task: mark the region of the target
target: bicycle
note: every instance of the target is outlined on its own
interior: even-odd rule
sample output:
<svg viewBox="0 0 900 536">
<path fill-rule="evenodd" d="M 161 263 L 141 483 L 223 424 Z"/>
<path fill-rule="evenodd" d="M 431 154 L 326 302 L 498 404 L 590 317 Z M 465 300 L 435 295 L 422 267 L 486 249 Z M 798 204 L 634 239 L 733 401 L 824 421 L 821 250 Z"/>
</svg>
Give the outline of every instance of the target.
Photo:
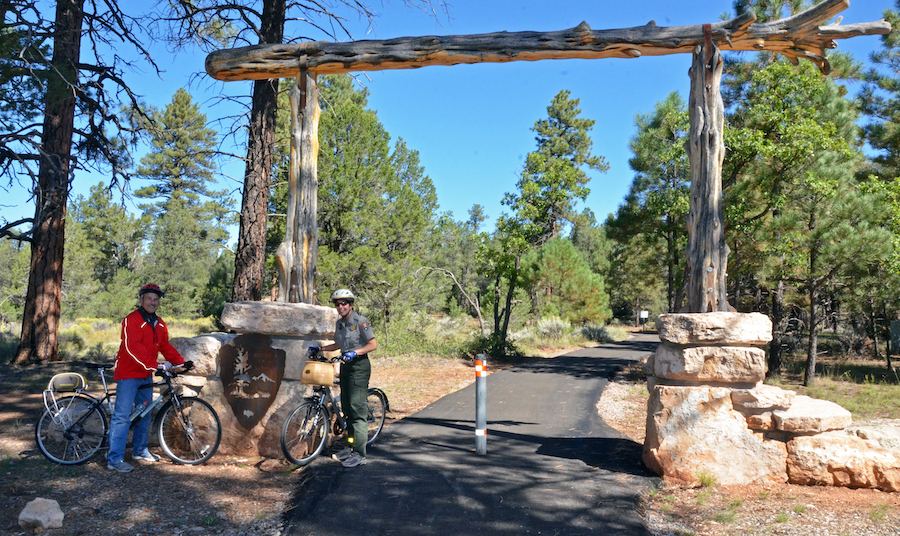
<svg viewBox="0 0 900 536">
<path fill-rule="evenodd" d="M 338 436 L 347 430 L 347 422 L 339 406 L 340 396 L 334 398 L 331 387 L 335 385 L 333 363 L 340 361 L 339 357 L 328 360 L 318 352 L 309 358 L 301 377 L 302 382 L 314 386 L 313 394 L 291 411 L 282 428 L 281 439 L 282 450 L 288 460 L 299 466 L 305 466 L 319 456 L 326 445 L 331 432 Z M 366 445 L 372 444 L 379 437 L 384 424 L 386 412 L 390 411 L 387 395 L 380 388 L 370 387 L 367 393 L 367 408 L 368 433 Z"/>
<path fill-rule="evenodd" d="M 103 396 L 99 398 L 86 392 L 87 384 L 83 376 L 74 372 L 58 374 L 52 378 L 43 393 L 45 410 L 35 427 L 36 442 L 43 455 L 53 462 L 65 465 L 83 464 L 93 458 L 104 446 L 108 447 L 109 418 L 113 411 L 112 398 L 116 393 L 110 390 L 104 373 L 114 365 L 93 363 L 83 363 L 87 368 L 99 372 L 103 388 Z M 159 369 L 155 374 L 163 379 L 140 388 L 160 387 L 160 392 L 149 404 L 135 409 L 131 416 L 131 427 L 141 418 L 149 418 L 154 409 L 160 407 L 154 425 L 163 452 L 175 463 L 189 465 L 201 464 L 214 455 L 221 441 L 221 423 L 214 409 L 205 401 L 196 397 L 180 396 L 178 387 L 171 382 L 177 375 L 191 369 L 194 363 L 189 362 L 169 372 Z"/>
</svg>

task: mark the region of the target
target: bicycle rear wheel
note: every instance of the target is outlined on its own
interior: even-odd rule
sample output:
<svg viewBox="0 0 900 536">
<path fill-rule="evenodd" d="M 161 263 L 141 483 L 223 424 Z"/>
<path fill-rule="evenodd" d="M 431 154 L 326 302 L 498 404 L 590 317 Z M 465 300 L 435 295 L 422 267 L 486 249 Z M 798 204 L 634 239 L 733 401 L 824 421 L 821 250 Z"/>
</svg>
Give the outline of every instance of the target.
<svg viewBox="0 0 900 536">
<path fill-rule="evenodd" d="M 54 415 L 49 410 L 45 410 L 35 427 L 35 439 L 42 454 L 53 462 L 66 465 L 80 464 L 92 459 L 102 447 L 107 431 L 107 420 L 103 413 L 91 398 L 81 395 L 59 399 L 57 403 L 60 411 Z"/>
<path fill-rule="evenodd" d="M 369 389 L 367 396 L 367 420 L 368 426 L 367 445 L 372 444 L 378 437 L 384 425 L 386 410 L 386 401 L 384 396 L 379 390 Z"/>
<path fill-rule="evenodd" d="M 174 400 L 169 400 L 160 410 L 157 422 L 157 429 L 160 445 L 167 457 L 180 464 L 193 465 L 201 464 L 214 455 L 220 443 L 222 430 L 218 415 L 208 403 L 201 399 L 193 397 L 183 397 L 179 399 L 180 404 L 176 406 Z"/>
<path fill-rule="evenodd" d="M 311 402 L 304 402 L 291 412 L 283 427 L 281 437 L 281 444 L 283 452 L 288 460 L 299 466 L 307 465 L 320 454 L 327 443 L 331 422 L 330 414 L 321 405 Z"/>
</svg>

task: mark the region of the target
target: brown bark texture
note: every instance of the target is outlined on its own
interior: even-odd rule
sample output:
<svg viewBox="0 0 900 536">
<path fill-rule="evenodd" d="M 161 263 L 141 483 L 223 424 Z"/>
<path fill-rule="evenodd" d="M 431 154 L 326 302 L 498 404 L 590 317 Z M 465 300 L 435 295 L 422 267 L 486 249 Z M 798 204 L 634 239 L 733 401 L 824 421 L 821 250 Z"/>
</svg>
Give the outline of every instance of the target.
<svg viewBox="0 0 900 536">
<path fill-rule="evenodd" d="M 690 129 L 688 148 L 691 172 L 690 209 L 688 216 L 688 230 L 689 240 L 687 250 L 688 278 L 686 283 L 687 303 L 687 312 L 700 313 L 729 310 L 726 295 L 726 272 L 729 249 L 724 241 L 724 223 L 721 173 L 725 150 L 724 141 L 724 107 L 720 90 L 723 62 L 718 48 L 711 42 L 695 48 L 692 66 L 689 72 L 691 79 L 691 89 L 689 101 Z"/>
<path fill-rule="evenodd" d="M 213 52 L 206 59 L 206 70 L 214 78 L 221 80 L 254 80 L 293 76 L 301 69 L 308 69 L 320 75 L 349 72 L 415 68 L 432 65 L 447 65 L 556 59 L 632 58 L 690 52 L 704 41 L 703 24 L 675 27 L 659 27 L 651 20 L 647 25 L 623 29 L 593 30 L 585 21 L 573 29 L 551 32 L 499 32 L 475 35 L 404 37 L 386 40 L 366 40 L 343 43 L 311 42 L 251 46 Z M 827 0 L 790 18 L 756 24 L 755 14 L 749 12 L 728 21 L 711 24 L 712 38 L 722 50 L 745 51 L 769 50 L 782 54 L 795 63 L 802 57 L 812 61 L 826 74 L 831 70 L 824 51 L 836 47 L 835 40 L 857 36 L 890 33 L 891 26 L 884 20 L 855 24 L 818 26 L 849 6 L 849 0 Z"/>
<path fill-rule="evenodd" d="M 262 284 L 265 270 L 266 242 L 266 231 L 276 123 L 278 81 L 258 79 L 253 85 L 252 105 L 248 131 L 248 143 L 238 242 L 235 254 L 235 270 L 232 297 L 234 301 L 250 300 L 257 301 L 262 298 Z M 261 18 L 260 43 L 282 43 L 285 17 L 285 0 L 264 0 Z"/>
<path fill-rule="evenodd" d="M 39 165 L 33 240 L 31 244 L 31 264 L 20 341 L 15 360 L 16 365 L 58 360 L 58 332 L 60 313 L 67 199 L 71 181 L 71 157 L 76 101 L 74 88 L 77 81 L 83 18 L 83 0 L 61 0 L 57 2 L 52 64 L 56 74 L 48 79 L 46 91 L 41 154 Z"/>
<path fill-rule="evenodd" d="M 304 71 L 299 75 L 290 95 L 291 115 L 291 160 L 287 206 L 287 215 L 285 239 L 279 247 L 276 256 L 279 273 L 279 302 L 315 304 L 316 300 L 315 291 L 315 275 L 317 259 L 317 197 L 318 187 L 317 172 L 319 107 L 317 82 L 314 74 Z"/>
</svg>

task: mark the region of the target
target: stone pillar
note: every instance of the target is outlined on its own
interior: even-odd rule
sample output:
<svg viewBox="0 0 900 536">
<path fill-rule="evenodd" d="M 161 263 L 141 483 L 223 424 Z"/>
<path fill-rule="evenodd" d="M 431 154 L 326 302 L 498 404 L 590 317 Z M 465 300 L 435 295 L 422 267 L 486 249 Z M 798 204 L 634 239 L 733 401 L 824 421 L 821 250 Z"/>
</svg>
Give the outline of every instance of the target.
<svg viewBox="0 0 900 536">
<path fill-rule="evenodd" d="M 663 314 L 656 321 L 662 343 L 646 365 L 650 394 L 643 459 L 645 464 L 660 475 L 695 485 L 705 474 L 714 477 L 719 484 L 741 484 L 786 481 L 786 450 L 783 443 L 766 439 L 748 427 L 745 416 L 735 408 L 732 399 L 732 389 L 754 390 L 765 377 L 765 351 L 757 347 L 771 341 L 771 323 L 767 315 L 714 312 L 711 313 Z"/>
<path fill-rule="evenodd" d="M 218 333 L 189 338 L 172 339 L 172 343 L 186 359 L 194 361 L 196 366 L 190 375 L 181 376 L 179 380 L 187 394 L 195 394 L 210 403 L 219 415 L 224 434 L 217 454 L 281 458 L 280 433 L 286 415 L 311 392 L 311 388 L 299 382 L 307 357 L 307 349 L 313 345 L 321 346 L 331 342 L 337 314 L 334 308 L 295 303 L 257 302 L 236 302 L 227 304 L 222 316 L 222 324 L 234 333 Z"/>
<path fill-rule="evenodd" d="M 771 340 L 772 324 L 767 316 L 757 313 L 712 312 L 662 315 L 656 320 L 662 344 L 645 365 L 650 393 L 643 459 L 647 466 L 665 478 L 693 485 L 708 477 L 723 485 L 778 483 L 876 488 L 885 491 L 900 491 L 900 453 L 843 430 L 851 424 L 851 413 L 836 404 L 804 396 L 762 383 L 766 366 L 765 353 L 760 347 Z"/>
</svg>

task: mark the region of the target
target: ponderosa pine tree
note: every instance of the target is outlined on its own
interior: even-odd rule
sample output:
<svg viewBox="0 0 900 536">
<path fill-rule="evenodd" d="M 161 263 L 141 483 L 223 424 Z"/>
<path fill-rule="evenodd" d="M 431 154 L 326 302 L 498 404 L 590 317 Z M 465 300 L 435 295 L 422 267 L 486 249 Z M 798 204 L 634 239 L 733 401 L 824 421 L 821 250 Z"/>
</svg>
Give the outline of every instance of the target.
<svg viewBox="0 0 900 536">
<path fill-rule="evenodd" d="M 142 158 L 136 175 L 152 184 L 135 191 L 137 197 L 154 201 L 140 206 L 153 220 L 150 234 L 149 257 L 141 272 L 142 277 L 160 284 L 167 292 L 167 307 L 173 316 L 191 316 L 199 312 L 211 269 L 228 237 L 224 226 L 229 222 L 229 202 L 225 191 L 212 190 L 216 168 L 214 157 L 217 134 L 206 126 L 206 117 L 184 89 L 179 89 L 163 112 L 151 111 L 150 115 L 160 127 L 147 129 L 153 150 Z"/>
<path fill-rule="evenodd" d="M 0 93 L 5 104 L 1 113 L 6 115 L 0 135 L 0 172 L 9 182 L 19 177 L 31 177 L 35 203 L 34 217 L 0 224 L 0 235 L 30 242 L 32 258 L 20 340 L 15 360 L 19 365 L 58 360 L 58 336 L 61 301 L 66 212 L 72 181 L 76 167 L 91 168 L 111 176 L 114 182 L 126 179 L 129 160 L 123 149 L 132 141 L 130 126 L 122 123 L 121 106 L 137 109 L 138 99 L 123 79 L 123 69 L 130 67 L 125 47 L 136 53 L 136 57 L 156 68 L 142 42 L 145 26 L 134 19 L 116 2 L 93 3 L 82 0 L 59 0 L 48 5 L 32 1 L 4 2 L 2 8 L 4 38 L 9 37 L 0 48 L 3 63 Z M 22 53 L 9 54 L 11 44 Z"/>
</svg>

